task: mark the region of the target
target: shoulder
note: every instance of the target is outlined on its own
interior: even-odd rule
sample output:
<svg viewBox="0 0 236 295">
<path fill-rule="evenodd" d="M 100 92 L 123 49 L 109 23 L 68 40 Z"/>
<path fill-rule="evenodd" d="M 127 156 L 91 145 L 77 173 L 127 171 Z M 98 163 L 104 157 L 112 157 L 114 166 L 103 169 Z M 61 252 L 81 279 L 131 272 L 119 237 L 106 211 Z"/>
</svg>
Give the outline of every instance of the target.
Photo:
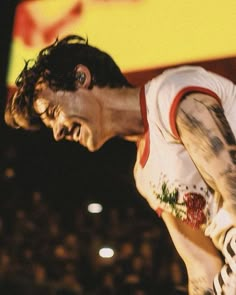
<svg viewBox="0 0 236 295">
<path fill-rule="evenodd" d="M 150 95 L 154 95 L 157 100 L 164 101 L 166 102 L 168 100 L 170 101 L 175 98 L 176 94 L 180 92 L 183 89 L 190 87 L 208 87 L 206 88 L 212 87 L 213 83 L 208 82 L 213 78 L 210 72 L 206 71 L 204 68 L 197 66 L 182 66 L 168 69 L 164 71 L 159 75 L 150 81 L 145 85 L 146 94 Z"/>
</svg>

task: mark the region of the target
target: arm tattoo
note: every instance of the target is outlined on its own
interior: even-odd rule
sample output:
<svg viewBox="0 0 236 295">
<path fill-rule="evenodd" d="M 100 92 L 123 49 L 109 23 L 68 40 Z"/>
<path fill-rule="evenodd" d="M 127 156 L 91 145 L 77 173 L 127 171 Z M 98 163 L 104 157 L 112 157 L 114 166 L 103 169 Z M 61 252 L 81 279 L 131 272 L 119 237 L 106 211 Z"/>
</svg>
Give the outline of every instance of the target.
<svg viewBox="0 0 236 295">
<path fill-rule="evenodd" d="M 197 134 L 197 138 L 204 138 L 208 140 L 206 140 L 207 146 L 207 152 L 212 151 L 215 156 L 216 156 L 223 150 L 224 146 L 224 141 L 228 148 L 229 155 L 233 163 L 236 164 L 236 146 L 235 148 L 236 142 L 235 137 L 221 107 L 217 104 L 213 105 L 208 105 L 202 101 L 197 100 L 199 99 L 193 99 L 198 103 L 202 104 L 208 111 L 211 117 L 216 124 L 221 135 L 222 135 L 222 139 L 212 134 L 212 131 L 205 126 L 204 124 L 191 114 L 187 114 L 184 110 L 180 109 L 182 114 L 181 118 L 182 118 L 183 127 L 185 127 L 191 133 L 194 129 L 194 134 Z"/>
<path fill-rule="evenodd" d="M 209 111 L 212 117 L 219 129 L 223 137 L 228 145 L 235 145 L 236 143 L 235 137 L 228 122 L 229 121 L 227 121 L 222 108 L 218 105 L 209 106 L 209 107 L 205 105 Z M 236 163 L 236 150 L 229 150 L 229 153 L 232 160 L 235 165 Z"/>
<path fill-rule="evenodd" d="M 197 118 L 190 114 L 187 114 L 184 110 L 180 110 L 182 111 L 181 121 L 183 125 L 183 129 L 184 127 L 191 135 L 191 133 L 195 135 L 194 138 L 196 147 L 197 147 L 202 150 L 204 156 L 206 150 L 207 151 L 212 151 L 214 156 L 216 156 L 222 151 L 224 146 L 223 143 L 220 138 L 212 134 L 211 130 L 207 128 L 204 124 L 197 119 Z M 200 145 L 199 139 L 200 139 L 203 138 L 207 139 L 203 145 L 202 141 Z M 208 158 L 209 154 L 205 156 Z"/>
<path fill-rule="evenodd" d="M 210 113 L 213 119 L 217 125 L 222 135 L 225 139 L 226 141 L 229 145 L 233 145 L 236 143 L 234 135 L 232 132 L 228 122 L 225 117 L 223 110 L 219 105 L 214 105 L 212 106 L 206 106 Z"/>
<path fill-rule="evenodd" d="M 178 111 L 177 122 L 180 136 L 182 139 L 185 146 L 203 177 L 210 186 L 212 188 L 220 192 L 230 211 L 236 214 L 236 142 L 235 137 L 220 105 L 212 99 L 208 100 L 206 96 L 200 96 L 202 95 L 196 96 L 191 95 L 190 100 L 187 100 L 181 104 Z"/>
<path fill-rule="evenodd" d="M 207 280 L 203 277 L 198 277 L 200 278 L 191 279 L 189 282 L 189 290 L 191 295 L 208 295 L 213 294 L 212 290 L 210 289 L 209 288 L 208 283 L 207 285 Z"/>
</svg>

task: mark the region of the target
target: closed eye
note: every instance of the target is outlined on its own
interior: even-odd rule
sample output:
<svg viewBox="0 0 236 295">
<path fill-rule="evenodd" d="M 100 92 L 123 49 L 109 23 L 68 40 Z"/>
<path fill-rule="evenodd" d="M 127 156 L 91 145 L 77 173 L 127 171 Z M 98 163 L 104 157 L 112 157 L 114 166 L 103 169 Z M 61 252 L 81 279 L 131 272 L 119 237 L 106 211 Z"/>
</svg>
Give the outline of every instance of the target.
<svg viewBox="0 0 236 295">
<path fill-rule="evenodd" d="M 50 107 L 46 110 L 47 116 L 49 119 L 54 119 L 57 114 L 58 114 L 59 110 L 58 111 L 58 106 L 53 106 L 55 107 Z"/>
<path fill-rule="evenodd" d="M 39 114 L 42 120 L 49 119 L 47 120 L 52 120 L 56 118 L 54 117 L 58 114 L 59 110 L 58 106 L 51 107 L 49 106 L 45 111 Z"/>
</svg>

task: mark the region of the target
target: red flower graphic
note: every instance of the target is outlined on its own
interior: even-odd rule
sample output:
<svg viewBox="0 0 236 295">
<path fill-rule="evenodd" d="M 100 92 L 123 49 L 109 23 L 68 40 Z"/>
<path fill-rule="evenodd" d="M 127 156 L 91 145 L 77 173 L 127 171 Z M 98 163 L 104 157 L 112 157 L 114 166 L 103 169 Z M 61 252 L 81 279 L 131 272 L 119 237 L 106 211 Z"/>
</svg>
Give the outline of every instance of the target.
<svg viewBox="0 0 236 295">
<path fill-rule="evenodd" d="M 196 193 L 186 193 L 184 196 L 184 200 L 186 204 L 187 210 L 187 217 L 184 221 L 188 224 L 195 228 L 197 228 L 201 225 L 206 221 L 206 217 L 203 211 L 205 207 L 206 203 L 206 201 L 204 197 L 200 194 Z"/>
</svg>

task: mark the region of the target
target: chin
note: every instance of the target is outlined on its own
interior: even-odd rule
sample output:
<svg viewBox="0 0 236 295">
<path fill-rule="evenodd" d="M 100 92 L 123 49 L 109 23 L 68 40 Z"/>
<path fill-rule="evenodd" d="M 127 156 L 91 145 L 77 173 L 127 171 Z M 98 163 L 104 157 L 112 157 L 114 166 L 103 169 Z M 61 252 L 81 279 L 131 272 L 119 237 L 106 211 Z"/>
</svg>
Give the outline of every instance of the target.
<svg viewBox="0 0 236 295">
<path fill-rule="evenodd" d="M 87 147 L 88 151 L 90 152 L 94 152 L 98 150 L 98 148 L 92 147 Z"/>
<path fill-rule="evenodd" d="M 91 142 L 87 142 L 87 143 L 88 144 L 84 145 L 87 149 L 89 152 L 94 152 L 100 148 L 98 147 L 92 143 Z"/>
<path fill-rule="evenodd" d="M 91 152 L 94 152 L 98 150 L 102 147 L 104 143 L 103 142 L 99 143 L 92 142 L 88 142 L 87 146 L 86 144 L 87 149 Z"/>
</svg>

